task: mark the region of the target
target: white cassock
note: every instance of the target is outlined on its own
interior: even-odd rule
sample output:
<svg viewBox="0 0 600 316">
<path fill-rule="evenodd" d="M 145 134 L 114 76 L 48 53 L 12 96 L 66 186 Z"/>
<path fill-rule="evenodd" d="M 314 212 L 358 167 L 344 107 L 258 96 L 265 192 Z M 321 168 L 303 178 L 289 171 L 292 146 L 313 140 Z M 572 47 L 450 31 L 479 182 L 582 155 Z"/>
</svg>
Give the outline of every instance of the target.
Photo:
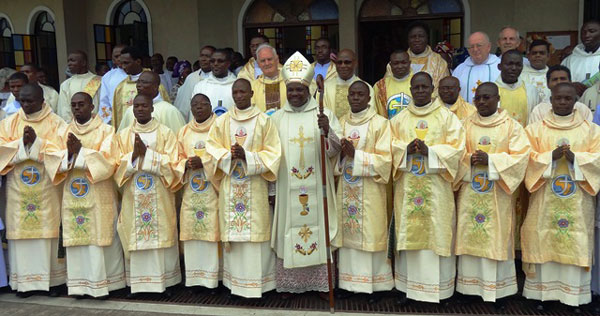
<svg viewBox="0 0 600 316">
<path fill-rule="evenodd" d="M 494 82 L 500 74 L 498 67 L 501 59 L 491 53 L 486 60 L 481 64 L 475 64 L 470 57 L 468 58 L 453 71 L 452 75 L 460 80 L 460 94 L 467 102 L 472 103 L 476 88 L 482 83 L 487 82 Z"/>
<path fill-rule="evenodd" d="M 186 77 L 184 84 L 180 87 L 178 91 L 177 96 L 174 102 L 175 107 L 179 110 L 184 117 L 187 117 L 190 110 L 190 101 L 193 96 L 193 92 L 196 85 L 200 81 L 209 77 L 210 72 L 206 73 L 200 69 L 192 73 Z"/>
<path fill-rule="evenodd" d="M 568 67 L 570 69 L 572 82 L 581 82 L 594 75 L 599 71 L 600 63 L 600 47 L 595 52 L 591 53 L 585 52 L 583 43 L 576 46 L 571 55 L 566 58 L 562 61 L 561 65 Z"/>
<path fill-rule="evenodd" d="M 68 123 L 72 120 L 71 101 L 72 96 L 79 92 L 85 92 L 91 96 L 94 107 L 93 112 L 95 115 L 98 111 L 100 95 L 100 77 L 88 71 L 86 74 L 76 74 L 63 82 L 60 86 L 60 91 L 58 99 L 57 111 L 56 113 L 64 120 Z"/>
<path fill-rule="evenodd" d="M 551 92 L 547 86 L 546 74 L 548 70 L 548 66 L 540 70 L 535 69 L 530 66 L 524 65 L 520 78 L 526 85 L 532 87 L 535 94 L 535 105 L 536 105 L 550 98 Z"/>
<path fill-rule="evenodd" d="M 212 71 L 208 77 L 208 78 L 197 83 L 194 88 L 192 93 L 188 101 L 189 105 L 193 96 L 199 93 L 206 95 L 210 100 L 213 110 L 218 106 L 222 106 L 229 110 L 235 105 L 232 96 L 232 86 L 236 79 L 236 76 L 230 72 L 223 78 L 218 78 L 214 76 Z M 183 116 L 188 119 L 192 119 L 191 110 Z"/>
<path fill-rule="evenodd" d="M 118 67 L 114 68 L 105 74 L 102 78 L 100 92 L 100 106 L 98 112 L 103 121 L 108 124 L 112 121 L 112 108 L 114 93 L 115 90 L 120 83 L 127 78 L 127 75 L 123 69 Z"/>
</svg>

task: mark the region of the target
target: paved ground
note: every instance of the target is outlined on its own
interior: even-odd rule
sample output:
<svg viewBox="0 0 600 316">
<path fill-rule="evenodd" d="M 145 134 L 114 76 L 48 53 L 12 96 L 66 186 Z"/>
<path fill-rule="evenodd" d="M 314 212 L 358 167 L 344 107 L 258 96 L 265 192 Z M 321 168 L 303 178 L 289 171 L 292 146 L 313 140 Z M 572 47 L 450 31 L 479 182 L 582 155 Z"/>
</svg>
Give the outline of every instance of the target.
<svg viewBox="0 0 600 316">
<path fill-rule="evenodd" d="M 24 299 L 19 298 L 12 294 L 0 294 L 0 315 L 21 316 L 68 316 L 81 315 L 90 316 L 94 315 L 125 316 L 191 315 L 208 315 L 223 316 L 228 315 L 243 316 L 253 316 L 257 315 L 266 316 L 325 316 L 330 314 L 326 312 L 315 312 L 305 311 L 252 309 L 215 307 L 193 306 L 170 304 L 136 303 L 132 302 L 102 301 L 87 299 L 79 300 L 64 297 L 52 298 L 41 296 L 34 296 Z M 345 316 L 355 316 L 364 314 L 352 313 L 337 313 L 334 315 Z M 372 312 L 368 315 L 377 315 Z"/>
</svg>

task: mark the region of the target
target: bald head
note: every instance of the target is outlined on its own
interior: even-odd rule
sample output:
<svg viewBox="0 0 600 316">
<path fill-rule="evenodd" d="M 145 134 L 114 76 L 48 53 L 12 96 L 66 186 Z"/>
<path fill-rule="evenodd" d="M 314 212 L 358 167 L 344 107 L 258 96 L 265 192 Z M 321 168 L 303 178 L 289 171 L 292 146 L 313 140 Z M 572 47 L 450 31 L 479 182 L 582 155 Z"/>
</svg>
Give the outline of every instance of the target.
<svg viewBox="0 0 600 316">
<path fill-rule="evenodd" d="M 143 94 L 148 96 L 152 98 L 156 97 L 159 93 L 160 79 L 159 75 L 151 71 L 143 71 L 136 83 L 136 87 L 138 94 Z"/>
<path fill-rule="evenodd" d="M 476 90 L 474 100 L 474 104 L 480 116 L 487 117 L 497 112 L 498 104 L 500 100 L 497 84 L 490 82 L 485 82 L 478 86 Z"/>
<path fill-rule="evenodd" d="M 495 83 L 491 82 L 484 82 L 477 87 L 476 92 L 484 92 L 484 91 L 492 95 L 498 95 L 499 93 L 498 87 Z"/>
<path fill-rule="evenodd" d="M 78 99 L 82 99 L 86 102 L 90 103 L 91 104 L 93 103 L 93 99 L 92 98 L 88 93 L 84 92 L 77 92 L 72 96 L 72 100 L 76 98 Z"/>
<path fill-rule="evenodd" d="M 498 36 L 498 40 L 497 42 L 498 46 L 503 54 L 508 51 L 513 49 L 517 49 L 521 43 L 520 36 L 518 30 L 513 27 L 509 26 L 502 28 Z"/>
<path fill-rule="evenodd" d="M 481 64 L 486 61 L 489 55 L 491 49 L 491 45 L 489 37 L 486 33 L 482 32 L 475 32 L 469 36 L 468 43 L 468 49 L 470 57 L 475 64 Z"/>
<path fill-rule="evenodd" d="M 460 84 L 459 80 L 455 77 L 451 76 L 447 76 L 439 81 L 438 92 L 443 102 L 447 104 L 451 105 L 455 104 L 458 98 L 460 91 Z"/>
<path fill-rule="evenodd" d="M 357 63 L 356 58 L 356 54 L 352 50 L 348 49 L 343 49 L 337 54 L 337 59 L 335 63 L 337 73 L 340 78 L 344 80 L 348 80 L 354 76 L 355 70 Z"/>
<path fill-rule="evenodd" d="M 238 78 L 238 79 L 234 81 L 234 83 L 232 87 L 234 86 L 248 88 L 246 89 L 251 89 L 251 84 L 247 79 L 243 78 Z"/>
</svg>

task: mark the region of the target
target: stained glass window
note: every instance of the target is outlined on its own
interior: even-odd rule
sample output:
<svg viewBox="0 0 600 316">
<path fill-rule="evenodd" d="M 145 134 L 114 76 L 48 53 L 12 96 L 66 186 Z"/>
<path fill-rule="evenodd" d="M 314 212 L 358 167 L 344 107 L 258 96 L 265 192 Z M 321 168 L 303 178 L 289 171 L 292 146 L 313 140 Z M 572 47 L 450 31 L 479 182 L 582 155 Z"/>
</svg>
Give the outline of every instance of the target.
<svg viewBox="0 0 600 316">
<path fill-rule="evenodd" d="M 14 60 L 16 69 L 19 70 L 21 66 L 25 64 L 34 62 L 33 57 L 33 40 L 31 35 L 13 34 L 12 37 L 12 44 L 14 52 Z"/>
<path fill-rule="evenodd" d="M 96 61 L 98 63 L 104 63 L 108 64 L 111 69 L 112 67 L 112 50 L 114 46 L 114 29 L 110 26 L 106 25 L 102 25 L 94 24 L 94 35 L 95 39 Z"/>
<path fill-rule="evenodd" d="M 141 5 L 137 1 L 133 0 L 128 0 L 121 3 L 116 11 L 113 22 L 114 25 L 126 25 L 133 24 L 136 22 L 147 23 L 147 18 L 145 13 Z"/>
<path fill-rule="evenodd" d="M 0 18 L 0 68 L 7 67 L 14 67 L 14 55 L 12 47 L 12 30 L 8 22 L 5 18 Z"/>
<path fill-rule="evenodd" d="M 47 12 L 43 11 L 44 12 L 39 13 L 36 19 L 35 24 L 35 33 L 44 32 L 50 32 L 54 33 L 55 31 L 54 21 L 53 19 Z"/>
<path fill-rule="evenodd" d="M 303 52 L 309 59 L 314 53 L 314 43 L 321 37 L 328 37 L 332 43 L 337 43 L 338 36 L 338 18 L 339 14 L 337 5 L 334 0 L 315 0 L 311 1 L 299 0 L 255 0 L 246 12 L 244 23 L 247 41 L 255 33 L 263 34 L 268 37 L 271 45 L 276 48 L 282 62 L 284 58 L 297 50 Z"/>
</svg>

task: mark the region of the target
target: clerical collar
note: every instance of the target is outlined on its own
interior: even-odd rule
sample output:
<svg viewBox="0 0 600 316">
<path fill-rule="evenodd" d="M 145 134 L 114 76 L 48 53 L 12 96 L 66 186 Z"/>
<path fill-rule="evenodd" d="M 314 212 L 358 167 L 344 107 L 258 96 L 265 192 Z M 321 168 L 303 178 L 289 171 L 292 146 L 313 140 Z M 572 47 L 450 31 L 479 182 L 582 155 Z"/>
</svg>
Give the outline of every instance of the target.
<svg viewBox="0 0 600 316">
<path fill-rule="evenodd" d="M 310 102 L 310 97 L 309 97 L 306 102 L 302 106 L 298 107 L 292 106 L 290 104 L 290 108 L 295 112 L 303 112 L 306 108 Z"/>
<path fill-rule="evenodd" d="M 485 123 L 489 123 L 496 120 L 497 118 L 500 114 L 498 110 L 496 110 L 493 114 L 485 117 L 478 114 L 480 121 L 485 124 Z"/>
<path fill-rule="evenodd" d="M 163 101 L 163 99 L 159 91 L 156 96 L 153 99 L 153 104 L 155 104 L 159 102 Z"/>
<path fill-rule="evenodd" d="M 410 75 L 411 74 L 409 70 L 409 73 L 405 75 L 405 76 L 401 78 L 397 78 L 393 75 L 391 76 L 393 80 L 398 81 L 396 82 L 401 82 L 407 80 Z"/>
<path fill-rule="evenodd" d="M 347 80 L 345 80 L 341 78 L 338 76 L 337 79 L 338 79 L 337 83 L 343 85 L 349 85 L 355 81 L 356 75 L 353 75 L 352 77 Z"/>
<path fill-rule="evenodd" d="M 73 121 L 77 126 L 82 127 L 86 127 L 90 125 L 94 117 L 93 113 L 92 115 L 87 122 L 86 122 L 82 124 L 81 124 L 74 118 L 73 117 Z"/>
<path fill-rule="evenodd" d="M 359 112 L 355 113 L 351 111 L 350 112 L 351 117 L 353 117 L 355 119 L 362 119 L 369 111 L 369 107 L 368 105 L 365 109 Z"/>
<path fill-rule="evenodd" d="M 262 73 L 265 79 L 273 80 L 274 81 L 278 79 L 279 79 L 279 74 L 278 72 L 275 76 L 271 77 L 267 76 L 266 74 Z"/>
<path fill-rule="evenodd" d="M 326 68 L 328 68 L 331 62 L 330 60 L 329 62 L 328 62 L 324 64 L 322 64 L 318 62 L 316 62 L 316 66 Z"/>
<path fill-rule="evenodd" d="M 143 71 L 138 74 L 136 75 L 130 75 L 131 80 L 133 81 L 137 81 L 143 72 Z"/>
</svg>

